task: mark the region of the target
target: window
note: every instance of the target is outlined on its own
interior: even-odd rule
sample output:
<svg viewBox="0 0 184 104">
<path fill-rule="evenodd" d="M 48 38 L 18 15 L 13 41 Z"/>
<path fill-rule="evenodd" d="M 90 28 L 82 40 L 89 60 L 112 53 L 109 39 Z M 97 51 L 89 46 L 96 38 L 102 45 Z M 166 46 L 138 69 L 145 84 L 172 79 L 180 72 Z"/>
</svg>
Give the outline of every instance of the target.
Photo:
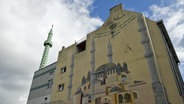
<svg viewBox="0 0 184 104">
<path fill-rule="evenodd" d="M 48 81 L 48 88 L 51 88 L 53 83 L 53 80 L 51 79 L 49 80 Z"/>
<path fill-rule="evenodd" d="M 119 103 L 123 103 L 123 95 L 121 94 L 118 95 L 119 101 Z"/>
<path fill-rule="evenodd" d="M 114 74 L 116 69 L 111 70 L 113 71 Z"/>
<path fill-rule="evenodd" d="M 88 89 L 90 89 L 90 83 L 88 86 Z"/>
<path fill-rule="evenodd" d="M 88 99 L 88 103 L 91 103 L 91 96 L 89 96 Z"/>
<path fill-rule="evenodd" d="M 44 103 L 41 104 L 46 104 L 48 98 L 46 96 L 44 99 Z"/>
<path fill-rule="evenodd" d="M 101 80 L 101 85 L 105 85 L 106 83 L 106 79 L 104 77 L 102 82 Z"/>
<path fill-rule="evenodd" d="M 138 99 L 138 95 L 137 92 L 133 92 L 134 99 Z"/>
<path fill-rule="evenodd" d="M 125 102 L 127 103 L 131 102 L 131 95 L 128 93 L 127 92 L 124 96 Z"/>
<path fill-rule="evenodd" d="M 66 72 L 66 67 L 62 67 L 64 68 L 61 68 L 61 74 L 65 72 Z"/>
<path fill-rule="evenodd" d="M 79 53 L 86 50 L 86 40 L 76 45 L 77 49 L 77 53 Z"/>
<path fill-rule="evenodd" d="M 95 104 L 100 104 L 101 102 L 101 97 L 99 97 L 95 99 Z"/>
<path fill-rule="evenodd" d="M 63 91 L 64 89 L 64 84 L 60 84 L 58 87 L 58 91 Z"/>
</svg>

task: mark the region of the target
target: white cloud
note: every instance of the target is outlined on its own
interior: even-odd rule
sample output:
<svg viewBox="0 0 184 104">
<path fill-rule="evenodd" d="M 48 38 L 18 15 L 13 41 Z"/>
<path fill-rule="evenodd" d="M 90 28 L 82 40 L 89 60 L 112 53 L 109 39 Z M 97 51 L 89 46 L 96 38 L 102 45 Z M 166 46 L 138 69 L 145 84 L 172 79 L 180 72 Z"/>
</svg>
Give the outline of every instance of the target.
<svg viewBox="0 0 184 104">
<path fill-rule="evenodd" d="M 181 64 L 180 69 L 183 77 L 184 79 L 184 65 L 183 67 L 184 61 L 184 29 L 184 17 L 184 0 L 176 0 L 172 1 L 170 0 L 169 5 L 167 4 L 163 6 L 155 5 L 150 6 L 151 14 L 150 12 L 149 17 L 155 20 L 163 19 L 163 20 L 172 42 L 173 43 L 176 50 L 176 52 L 180 60 Z"/>
<path fill-rule="evenodd" d="M 0 64 L 1 68 L 0 79 L 0 100 L 2 104 L 26 104 L 27 96 L 29 92 L 31 81 L 34 71 L 38 69 L 42 54 L 43 50 L 43 43 L 47 36 L 52 24 L 54 25 L 53 32 L 53 46 L 50 50 L 49 63 L 56 61 L 57 55 L 62 46 L 67 46 L 71 44 L 83 37 L 88 33 L 95 29 L 103 23 L 99 18 L 94 18 L 89 15 L 91 7 L 93 0 L 0 0 L 0 36 Z"/>
<path fill-rule="evenodd" d="M 150 17 L 155 20 L 163 19 L 165 25 L 170 35 L 172 40 L 176 40 L 181 39 L 184 33 L 184 29 L 182 29 L 184 26 L 184 7 L 183 9 L 184 3 L 181 3 L 184 1 L 178 0 L 178 2 L 176 2 L 170 5 L 161 7 L 161 6 L 156 5 L 152 5 L 150 8 L 150 9 L 152 13 Z M 176 46 L 178 43 L 176 44 L 175 42 Z"/>
</svg>

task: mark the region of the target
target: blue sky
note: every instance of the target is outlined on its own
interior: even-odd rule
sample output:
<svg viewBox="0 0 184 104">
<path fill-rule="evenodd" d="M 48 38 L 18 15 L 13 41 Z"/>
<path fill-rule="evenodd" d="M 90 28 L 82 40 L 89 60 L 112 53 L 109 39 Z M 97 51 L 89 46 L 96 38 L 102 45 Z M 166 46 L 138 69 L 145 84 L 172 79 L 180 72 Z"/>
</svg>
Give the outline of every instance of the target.
<svg viewBox="0 0 184 104">
<path fill-rule="evenodd" d="M 162 0 L 162 2 L 159 0 L 0 0 L 0 43 L 0 86 L 0 103 L 5 104 L 25 104 L 28 96 L 31 83 L 33 77 L 34 71 L 38 70 L 44 47 L 43 48 L 43 43 L 47 37 L 49 31 L 53 23 L 54 26 L 53 31 L 53 46 L 50 50 L 48 64 L 50 64 L 56 61 L 58 53 L 61 49 L 62 46 L 68 46 L 79 40 L 86 35 L 97 28 L 102 25 L 105 20 L 109 15 L 109 9 L 117 4 L 122 3 L 125 10 L 135 11 L 144 13 L 147 17 L 154 20 L 158 20 L 163 19 L 165 25 L 176 51 L 179 58 L 181 62 L 180 69 L 183 76 L 184 76 L 184 17 L 184 0 Z"/>
<path fill-rule="evenodd" d="M 100 17 L 103 21 L 108 18 L 109 14 L 109 9 L 116 5 L 120 3 L 123 4 L 123 8 L 127 10 L 130 10 L 138 12 L 148 11 L 150 6 L 154 4 L 159 5 L 161 5 L 161 1 L 159 0 L 95 0 L 92 7 L 93 7 L 92 12 L 90 14 L 91 16 L 96 17 Z"/>
</svg>

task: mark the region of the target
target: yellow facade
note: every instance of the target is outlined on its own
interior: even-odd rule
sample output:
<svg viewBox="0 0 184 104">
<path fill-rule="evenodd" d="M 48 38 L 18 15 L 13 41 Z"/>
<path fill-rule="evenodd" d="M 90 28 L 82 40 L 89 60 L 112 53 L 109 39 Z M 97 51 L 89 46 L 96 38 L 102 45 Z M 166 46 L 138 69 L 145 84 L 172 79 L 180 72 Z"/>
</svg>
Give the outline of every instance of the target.
<svg viewBox="0 0 184 104">
<path fill-rule="evenodd" d="M 51 102 L 59 101 L 61 100 L 66 103 L 70 103 L 77 104 L 73 97 L 79 88 L 83 89 L 85 88 L 81 85 L 83 77 L 87 78 L 92 66 L 91 61 L 91 56 L 92 42 L 94 39 L 95 45 L 95 51 L 94 53 L 95 57 L 94 61 L 95 65 L 95 71 L 101 66 L 110 63 L 109 60 L 113 63 L 117 65 L 119 63 L 122 67 L 125 62 L 128 66 L 128 70 L 129 72 L 127 80 L 127 85 L 129 90 L 138 92 L 139 98 L 136 103 L 121 103 L 124 104 L 157 104 L 155 101 L 154 92 L 152 88 L 152 81 L 147 60 L 144 55 L 145 51 L 143 44 L 141 44 L 141 33 L 137 30 L 139 30 L 138 23 L 138 17 L 140 14 L 138 13 L 122 10 L 121 5 L 118 5 L 111 9 L 110 10 L 110 15 L 109 17 L 100 28 L 88 34 L 86 38 L 85 42 L 80 43 L 76 43 L 66 48 L 64 48 L 59 52 L 55 74 L 51 97 Z M 157 22 L 150 20 L 146 18 L 147 28 L 150 41 L 150 46 L 153 52 L 153 56 L 160 82 L 162 83 L 164 91 L 167 97 L 168 103 L 175 104 L 182 104 L 183 102 L 177 88 L 176 81 L 174 78 L 172 69 L 170 64 L 169 58 L 163 38 L 160 30 L 157 25 Z M 102 86 L 95 84 L 95 93 L 95 98 L 90 102 L 95 104 L 95 99 L 102 95 L 101 100 L 105 94 L 105 86 Z M 116 81 L 120 76 L 116 77 L 113 75 L 109 75 L 107 79 L 108 82 L 111 87 L 120 83 Z M 118 104 L 117 92 L 109 94 L 111 100 L 111 104 Z M 112 48 L 112 56 L 108 56 L 108 45 L 111 44 Z M 64 83 L 64 89 L 61 91 L 59 91 L 58 86 Z M 71 83 L 71 94 L 70 99 L 68 98 L 70 81 Z M 66 67 L 66 72 L 61 72 L 62 67 Z M 90 80 L 85 84 L 88 88 L 90 85 Z M 136 81 L 141 82 L 140 86 L 135 84 Z M 90 94 L 90 87 L 89 90 L 83 94 Z M 103 94 L 100 95 L 96 93 L 101 91 L 103 92 Z M 83 48 L 80 53 L 79 48 Z M 74 62 L 73 66 L 71 65 L 73 60 Z M 85 44 L 85 47 L 81 46 Z M 72 55 L 74 56 L 72 60 Z M 70 71 L 73 70 L 73 72 Z"/>
</svg>

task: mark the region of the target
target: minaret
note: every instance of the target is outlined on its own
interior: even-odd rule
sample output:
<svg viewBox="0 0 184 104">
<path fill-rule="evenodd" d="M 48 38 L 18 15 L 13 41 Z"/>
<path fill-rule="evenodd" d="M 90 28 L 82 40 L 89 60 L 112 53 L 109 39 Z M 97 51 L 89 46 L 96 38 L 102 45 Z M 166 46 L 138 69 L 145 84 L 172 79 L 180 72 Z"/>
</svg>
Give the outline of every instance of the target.
<svg viewBox="0 0 184 104">
<path fill-rule="evenodd" d="M 149 38 L 150 36 L 146 21 L 144 16 L 138 15 L 138 27 L 140 28 L 138 28 L 141 35 L 141 39 L 142 38 L 141 42 L 144 47 L 144 52 L 145 50 L 144 56 L 147 60 L 150 73 L 151 77 L 152 86 L 155 97 L 156 104 L 168 104 L 167 99 L 165 95 L 164 89 L 160 80 L 159 77 L 157 70 L 157 69 L 154 58 L 155 56 L 154 57 L 154 52 L 152 51 L 154 51 L 151 46 L 151 39 Z"/>
<path fill-rule="evenodd" d="M 90 89 L 91 99 L 94 100 L 94 77 L 95 63 L 95 43 L 94 39 L 92 39 L 91 46 L 91 52 L 90 50 L 91 54 L 91 64 L 90 77 Z"/>
<path fill-rule="evenodd" d="M 108 63 L 112 63 L 112 55 L 113 55 L 112 51 L 112 47 L 110 41 L 108 39 L 108 45 L 107 49 L 108 47 L 107 55 L 108 59 Z"/>
<path fill-rule="evenodd" d="M 48 32 L 48 37 L 46 41 L 44 43 L 44 48 L 45 46 L 42 58 L 39 69 L 40 69 L 46 66 L 47 63 L 49 50 L 52 46 L 52 42 L 51 41 L 53 33 L 52 30 L 53 29 L 53 25 L 52 24 L 52 29 L 51 27 L 49 34 Z"/>
</svg>

